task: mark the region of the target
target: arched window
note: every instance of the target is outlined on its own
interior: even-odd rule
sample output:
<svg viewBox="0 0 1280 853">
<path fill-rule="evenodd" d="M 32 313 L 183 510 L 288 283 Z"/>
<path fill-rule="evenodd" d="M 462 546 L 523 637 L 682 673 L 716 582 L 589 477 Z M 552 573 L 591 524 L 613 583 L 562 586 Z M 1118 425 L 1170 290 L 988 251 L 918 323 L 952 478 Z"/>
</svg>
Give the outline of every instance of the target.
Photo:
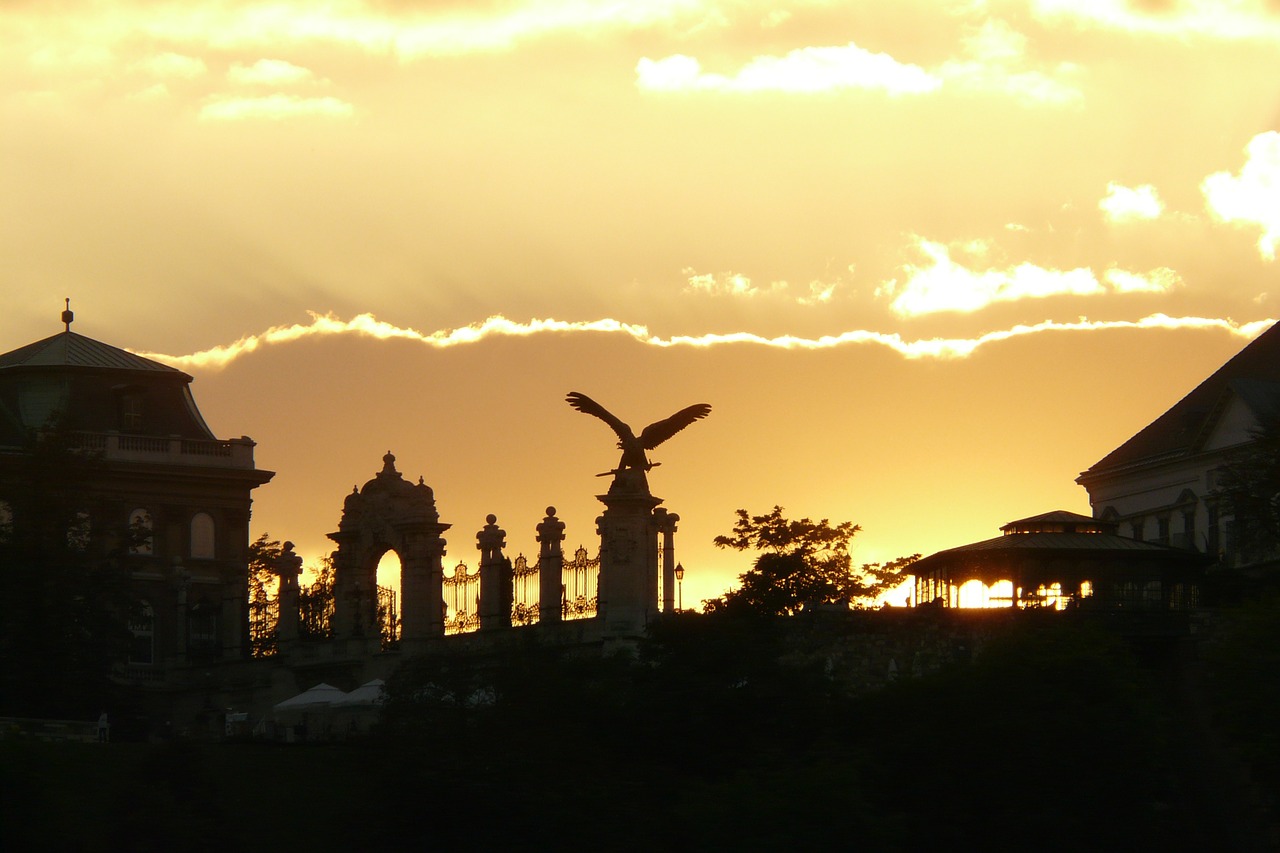
<svg viewBox="0 0 1280 853">
<path fill-rule="evenodd" d="M 190 525 L 190 556 L 195 559 L 213 559 L 215 555 L 215 527 L 213 519 L 208 513 L 199 512 L 192 517 Z"/>
<path fill-rule="evenodd" d="M 132 511 L 129 516 L 129 552 L 133 554 L 148 555 L 153 553 L 152 519 L 149 512 L 144 507 Z"/>
<path fill-rule="evenodd" d="M 144 600 L 138 602 L 129 619 L 129 627 L 133 635 L 128 658 L 130 664 L 151 665 L 154 661 L 154 642 L 155 620 L 154 611 L 148 602 Z"/>
</svg>

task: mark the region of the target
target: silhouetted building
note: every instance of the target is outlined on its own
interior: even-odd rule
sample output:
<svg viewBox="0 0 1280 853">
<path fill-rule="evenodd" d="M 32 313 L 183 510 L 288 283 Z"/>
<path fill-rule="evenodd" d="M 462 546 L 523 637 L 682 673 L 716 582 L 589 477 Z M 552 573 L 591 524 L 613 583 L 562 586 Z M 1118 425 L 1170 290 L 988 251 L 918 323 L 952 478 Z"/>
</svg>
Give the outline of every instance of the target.
<svg viewBox="0 0 1280 853">
<path fill-rule="evenodd" d="M 1054 607 L 1087 606 L 1144 610 L 1184 609 L 1195 604 L 1198 580 L 1207 561 L 1199 554 L 1118 535 L 1114 523 L 1060 510 L 1010 522 L 1002 527 L 1002 536 L 938 552 L 915 562 L 910 569 L 915 578 L 915 605 L 955 606 L 958 602 L 958 589 L 974 579 L 990 587 L 1002 581 L 1011 582 L 1010 602 L 1016 607 Z"/>
<path fill-rule="evenodd" d="M 162 684 L 181 666 L 247 656 L 247 565 L 251 492 L 274 475 L 254 467 L 254 442 L 247 437 L 218 440 L 204 421 L 190 391 L 191 375 L 70 331 L 72 317 L 68 309 L 63 332 L 0 355 L 0 478 L 12 488 L 34 435 L 56 421 L 70 431 L 72 444 L 95 452 L 101 462 L 90 467 L 90 479 L 77 494 L 77 529 L 68 533 L 88 547 L 104 548 L 108 531 L 139 530 L 142 534 L 120 558 L 136 603 L 130 622 L 135 637 L 124 678 Z"/>
<path fill-rule="evenodd" d="M 1133 539 L 1199 551 L 1219 559 L 1224 565 L 1246 565 L 1259 557 L 1242 553 L 1233 533 L 1234 523 L 1221 509 L 1214 493 L 1222 486 L 1222 469 L 1231 456 L 1254 441 L 1254 431 L 1266 420 L 1280 416 L 1280 323 L 1266 331 L 1149 425 L 1078 476 L 1077 483 L 1087 488 L 1094 517 L 1114 524 Z"/>
</svg>

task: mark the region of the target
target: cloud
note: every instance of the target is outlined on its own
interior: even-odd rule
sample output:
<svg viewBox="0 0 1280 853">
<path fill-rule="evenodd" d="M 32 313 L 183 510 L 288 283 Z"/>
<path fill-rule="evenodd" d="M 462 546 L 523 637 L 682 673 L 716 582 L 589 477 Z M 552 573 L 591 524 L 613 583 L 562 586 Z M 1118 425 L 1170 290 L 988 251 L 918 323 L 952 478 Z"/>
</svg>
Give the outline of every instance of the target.
<svg viewBox="0 0 1280 853">
<path fill-rule="evenodd" d="M 739 273 L 727 272 L 716 274 L 710 273 L 700 274 L 691 268 L 687 268 L 682 271 L 687 277 L 686 292 L 743 297 L 750 297 L 758 295 L 760 291 L 753 285 L 751 279 Z"/>
<path fill-rule="evenodd" d="M 1250 340 L 1275 323 L 1275 318 L 1239 323 L 1229 319 L 1152 315 L 1136 320 L 1090 321 L 1084 318 L 1073 322 L 1048 321 L 989 332 L 973 338 L 939 338 L 904 340 L 899 334 L 857 330 L 816 338 L 789 336 L 766 337 L 746 332 L 662 338 L 651 334 L 646 327 L 610 319 L 591 321 L 564 321 L 537 318 L 522 324 L 497 315 L 470 326 L 424 333 L 386 323 L 367 313 L 345 321 L 328 314 L 311 313 L 311 323 L 272 327 L 260 334 L 243 337 L 236 342 L 181 356 L 142 351 L 136 354 L 184 369 L 219 370 L 265 346 L 284 344 L 311 337 L 350 335 L 380 340 L 397 339 L 416 341 L 437 350 L 480 342 L 490 337 L 527 337 L 545 334 L 560 335 L 582 333 L 622 335 L 644 345 L 663 348 L 680 347 L 707 348 L 723 345 L 751 345 L 782 349 L 815 350 L 862 344 L 881 345 L 908 359 L 950 359 L 967 357 L 986 344 L 1053 331 L 1091 331 L 1121 329 L 1217 329 Z"/>
<path fill-rule="evenodd" d="M 333 97 L 306 98 L 277 93 L 263 97 L 218 97 L 211 100 L 202 108 L 199 115 L 201 119 L 219 121 L 248 120 L 279 120 L 304 117 L 316 117 L 342 119 L 352 117 L 355 108 L 349 103 Z"/>
<path fill-rule="evenodd" d="M 637 84 L 641 89 L 656 91 L 701 90 L 706 91 L 755 92 L 765 91 L 811 93 L 843 89 L 859 89 L 880 91 L 890 95 L 919 94 L 935 90 L 941 86 L 941 81 L 918 66 L 901 63 L 884 53 L 873 53 L 851 42 L 845 46 L 800 48 L 781 56 L 760 56 L 752 59 L 731 76 L 704 72 L 698 60 L 690 56 L 676 55 L 657 60 L 642 57 L 636 66 Z"/>
<path fill-rule="evenodd" d="M 207 71 L 207 67 L 204 61 L 198 58 L 170 52 L 152 56 L 134 63 L 133 68 L 155 77 L 167 79 L 192 79 L 203 76 Z"/>
<path fill-rule="evenodd" d="M 167 86 L 163 83 L 156 83 L 143 89 L 135 91 L 126 96 L 126 99 L 141 102 L 156 101 L 165 99 L 170 96 L 170 92 Z"/>
<path fill-rule="evenodd" d="M 82 12 L 74 27 L 114 42 L 123 42 L 143 36 L 164 43 L 203 45 L 223 50 L 329 43 L 406 59 L 510 50 L 524 41 L 564 33 L 588 36 L 603 31 L 642 30 L 657 27 L 696 27 L 716 14 L 699 0 L 614 0 L 605 4 L 588 0 L 522 0 L 500 3 L 408 4 L 335 0 L 317 4 L 243 3 L 206 4 L 193 11 L 189 4 L 115 3 Z"/>
<path fill-rule="evenodd" d="M 1254 137 L 1246 147 L 1247 159 L 1237 176 L 1223 171 L 1207 176 L 1201 185 L 1208 209 L 1213 216 L 1222 222 L 1259 227 L 1262 231 L 1257 244 L 1262 257 L 1270 261 L 1275 260 L 1277 247 L 1280 243 L 1280 133 L 1269 131 Z"/>
<path fill-rule="evenodd" d="M 947 245 L 915 236 L 916 246 L 926 259 L 923 265 L 905 264 L 906 281 L 900 286 L 895 280 L 879 290 L 878 294 L 894 296 L 890 308 L 901 316 L 917 316 L 940 312 L 974 312 L 997 302 L 1007 302 L 1060 295 L 1095 295 L 1109 292 L 1165 292 L 1181 282 L 1177 274 L 1164 267 L 1143 275 L 1114 268 L 1106 271 L 1101 282 L 1088 268 L 1061 270 L 1043 267 L 1027 262 L 1005 268 L 970 269 L 953 259 Z M 971 256 L 985 254 L 985 246 L 980 253 L 971 245 L 965 249 Z"/>
<path fill-rule="evenodd" d="M 1164 207 L 1153 185 L 1146 184 L 1131 188 L 1110 181 L 1107 185 L 1107 195 L 1099 201 L 1098 206 L 1108 222 L 1117 223 L 1139 220 L 1152 220 L 1157 218 L 1163 213 Z"/>
<path fill-rule="evenodd" d="M 1125 293 L 1143 292 L 1165 293 L 1182 284 L 1180 276 L 1172 269 L 1165 267 L 1160 267 L 1143 274 L 1134 273 L 1117 268 L 1110 268 L 1104 272 L 1102 280 L 1116 292 Z"/>
<path fill-rule="evenodd" d="M 741 273 L 729 272 L 699 274 L 692 268 L 686 268 L 681 272 L 688 278 L 684 292 L 736 298 L 753 298 L 763 296 L 789 296 L 791 284 L 784 280 L 774 281 L 765 289 L 757 287 L 749 277 Z M 843 282 L 838 278 L 830 283 L 815 279 L 806 284 L 804 295 L 793 297 L 797 304 L 807 306 L 824 304 L 830 301 L 838 288 Z M 855 268 L 849 266 L 850 273 Z"/>
<path fill-rule="evenodd" d="M 1036 17 L 1049 22 L 1064 20 L 1077 25 L 1088 25 L 1136 34 L 1180 38 L 1197 37 L 1227 40 L 1280 40 L 1280 17 L 1275 14 L 1275 4 L 1266 0 L 1168 0 L 1162 2 L 1137 3 L 1132 0 L 1034 0 L 1032 10 Z"/>
<path fill-rule="evenodd" d="M 829 303 L 841 282 L 826 283 L 815 279 L 808 284 L 808 296 L 797 297 L 797 302 L 802 305 L 817 305 Z"/>
<path fill-rule="evenodd" d="M 278 86 L 298 84 L 312 81 L 316 78 L 309 69 L 282 60 L 260 59 L 250 67 L 239 63 L 232 65 L 227 74 L 228 81 L 237 84 Z"/>
<path fill-rule="evenodd" d="M 936 72 L 950 87 L 973 92 L 986 92 L 1006 95 L 1024 103 L 1066 104 L 1081 100 L 1083 96 L 1079 89 L 1068 81 L 1079 73 L 1078 67 L 1070 63 L 1060 63 L 1052 69 L 1053 74 L 1023 68 L 1027 60 L 1027 38 L 999 19 L 991 19 L 962 39 L 962 51 L 967 58 L 945 62 Z"/>
<path fill-rule="evenodd" d="M 704 71 L 698 58 L 678 54 L 655 60 L 644 57 L 636 65 L 636 85 L 643 90 L 659 92 L 687 91 L 820 93 L 841 90 L 874 90 L 893 96 L 925 95 L 947 86 L 960 91 L 1003 94 L 1025 103 L 1068 103 L 1082 99 L 1078 88 L 1064 81 L 1078 70 L 1068 63 L 1057 66 L 1055 76 L 1026 68 L 1026 38 L 1001 21 L 991 20 L 969 34 L 960 45 L 965 58 L 948 61 L 932 70 L 899 61 L 888 54 L 871 51 L 852 42 L 839 46 L 814 46 L 795 49 L 781 56 L 756 56 L 730 75 Z"/>
</svg>

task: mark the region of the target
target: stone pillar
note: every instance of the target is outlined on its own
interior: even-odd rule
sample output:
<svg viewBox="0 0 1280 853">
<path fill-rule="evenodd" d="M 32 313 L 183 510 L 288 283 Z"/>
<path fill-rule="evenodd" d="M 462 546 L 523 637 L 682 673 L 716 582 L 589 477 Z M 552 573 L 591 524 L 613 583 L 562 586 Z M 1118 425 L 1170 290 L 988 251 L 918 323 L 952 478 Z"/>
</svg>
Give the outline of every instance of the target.
<svg viewBox="0 0 1280 853">
<path fill-rule="evenodd" d="M 294 546 L 293 542 L 285 541 L 281 553 L 276 559 L 273 568 L 279 579 L 278 602 L 277 641 L 279 652 L 285 653 L 292 649 L 299 637 L 299 589 L 298 578 L 302 570 L 302 558 L 293 551 Z"/>
<path fill-rule="evenodd" d="M 188 659 L 188 594 L 191 581 L 191 577 L 182 564 L 180 558 L 174 557 L 172 567 L 172 581 L 175 592 L 175 600 L 173 643 L 170 657 L 176 665 L 185 665 Z"/>
<path fill-rule="evenodd" d="M 674 614 L 676 605 L 676 590 L 674 537 L 679 519 L 678 514 L 670 513 L 663 507 L 656 507 L 653 512 L 655 528 L 661 534 L 662 566 L 662 612 Z"/>
<path fill-rule="evenodd" d="M 657 589 L 657 533 L 653 519 L 653 510 L 662 500 L 649 494 L 642 470 L 620 470 L 607 494 L 597 497 L 607 508 L 597 521 L 601 541 L 598 598 L 599 617 L 606 637 L 638 637 L 644 633 L 648 620 L 658 612 Z"/>
<path fill-rule="evenodd" d="M 563 545 L 565 524 L 556 517 L 556 508 L 548 505 L 545 518 L 537 525 L 537 540 L 540 544 L 539 567 L 539 622 L 543 624 L 559 623 L 562 619 L 563 593 Z"/>
<path fill-rule="evenodd" d="M 505 531 L 496 526 L 496 515 L 488 514 L 484 528 L 476 534 L 478 549 L 481 553 L 479 568 L 480 582 L 478 606 L 481 630 L 511 627 L 510 607 L 513 593 L 510 563 L 501 552 L 505 544 Z"/>
<path fill-rule="evenodd" d="M 443 637 L 445 632 L 446 612 L 447 607 L 443 597 L 443 558 L 446 554 L 446 540 L 438 535 L 432 544 L 428 559 L 428 579 L 427 592 L 423 605 L 427 612 L 428 634 L 432 637 Z M 442 532 L 450 525 L 437 525 Z"/>
<path fill-rule="evenodd" d="M 401 553 L 401 579 L 400 602 L 402 648 L 409 650 L 420 645 L 429 638 L 443 636 L 444 622 L 440 614 L 442 597 L 442 560 L 445 543 L 440 534 L 449 527 L 428 517 L 399 527 L 405 552 Z"/>
<path fill-rule="evenodd" d="M 334 611 L 332 619 L 332 634 L 334 638 L 346 639 L 353 636 L 357 619 L 354 589 L 356 580 L 354 576 L 356 568 L 352 563 L 355 544 L 359 537 L 354 533 L 340 531 L 327 535 L 339 546 L 331 555 L 334 574 Z"/>
</svg>

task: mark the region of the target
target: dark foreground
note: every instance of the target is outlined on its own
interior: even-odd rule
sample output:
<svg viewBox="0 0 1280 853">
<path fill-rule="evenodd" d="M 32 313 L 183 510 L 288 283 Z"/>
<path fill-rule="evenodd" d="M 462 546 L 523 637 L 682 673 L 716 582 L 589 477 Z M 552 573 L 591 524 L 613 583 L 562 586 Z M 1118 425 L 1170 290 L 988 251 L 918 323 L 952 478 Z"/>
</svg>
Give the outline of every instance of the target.
<svg viewBox="0 0 1280 853">
<path fill-rule="evenodd" d="M 705 620 L 673 629 L 643 650 L 641 661 L 519 659 L 489 674 L 498 702 L 476 709 L 438 700 L 440 686 L 472 678 L 461 664 L 402 673 L 381 737 L 357 743 L 293 746 L 258 743 L 83 744 L 0 741 L 0 847 L 6 850 L 150 851 L 367 850 L 386 846 L 614 850 L 696 849 L 1031 850 L 1270 850 L 1270 806 L 1277 786 L 1278 607 L 1239 614 L 1214 638 L 1138 650 L 1108 634 L 1075 624 L 1014 630 L 990 643 L 972 663 L 867 694 L 843 690 L 818 664 L 779 657 L 778 636 L 765 624 L 719 627 Z"/>
</svg>

